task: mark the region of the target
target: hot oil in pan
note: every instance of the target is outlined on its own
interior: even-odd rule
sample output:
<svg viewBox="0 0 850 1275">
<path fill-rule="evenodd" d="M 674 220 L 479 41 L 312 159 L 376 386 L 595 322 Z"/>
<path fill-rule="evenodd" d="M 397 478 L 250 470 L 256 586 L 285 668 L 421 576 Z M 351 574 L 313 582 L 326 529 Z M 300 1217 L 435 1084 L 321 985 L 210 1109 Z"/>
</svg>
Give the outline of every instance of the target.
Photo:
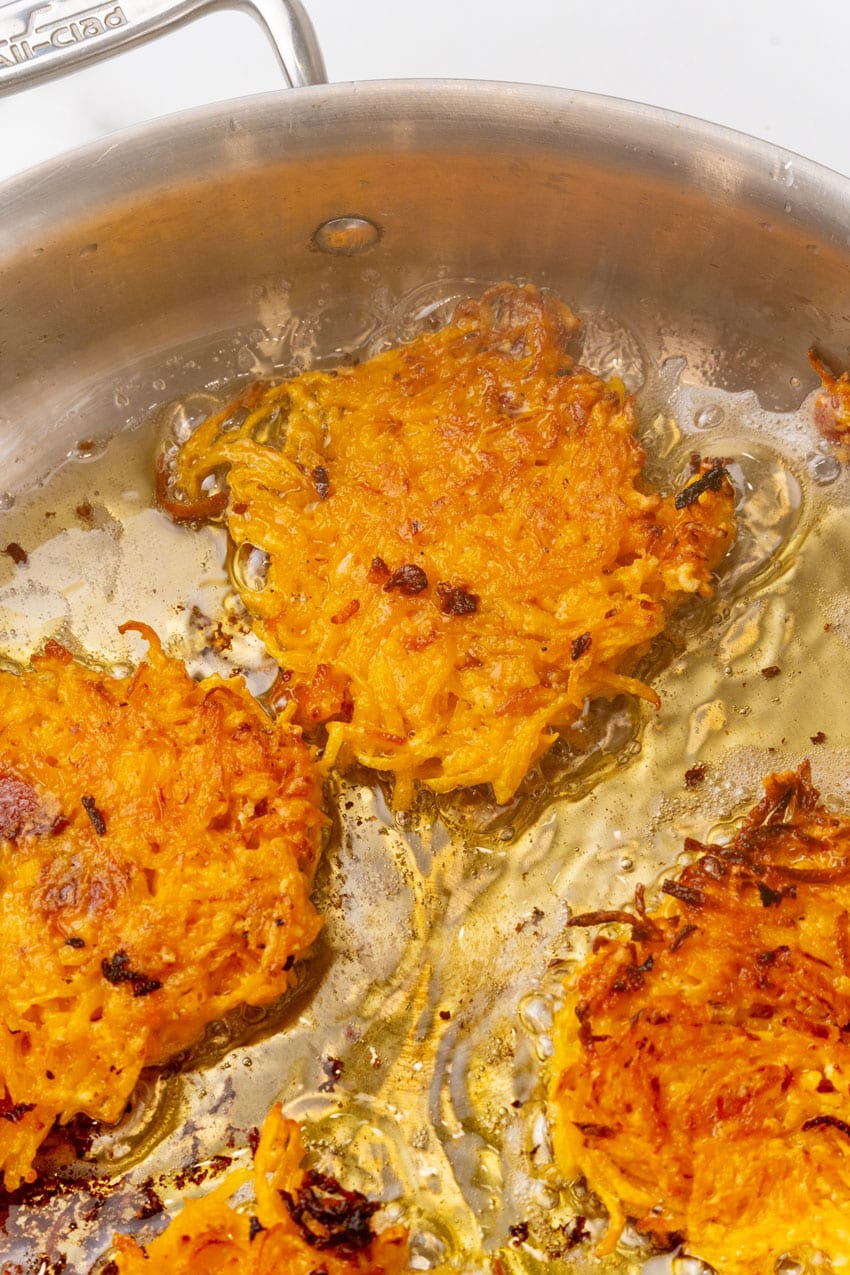
<svg viewBox="0 0 850 1275">
<path fill-rule="evenodd" d="M 544 757 L 509 808 L 495 807 L 484 790 L 423 799 L 408 815 L 393 813 L 383 784 L 362 771 L 330 783 L 334 829 L 317 891 L 327 927 L 300 990 L 277 1009 L 216 1024 L 178 1072 L 154 1078 L 120 1129 L 96 1134 L 90 1154 L 95 1172 L 123 1179 L 94 1210 L 89 1191 L 60 1196 L 36 1208 L 12 1208 L 6 1224 L 10 1257 L 67 1254 L 70 1269 L 84 1270 L 122 1226 L 138 1227 L 148 1178 L 168 1209 L 182 1194 L 170 1172 L 221 1152 L 243 1156 L 247 1132 L 279 1096 L 326 1165 L 362 1190 L 383 1195 L 411 1227 L 417 1265 L 489 1270 L 496 1254 L 505 1271 L 591 1269 L 592 1243 L 605 1230 L 601 1209 L 579 1188 L 565 1189 L 551 1165 L 540 1081 L 552 1048 L 548 1033 L 562 978 L 590 938 L 564 929 L 569 912 L 628 904 L 638 881 L 650 886 L 678 860 L 685 835 L 702 837 L 754 802 L 763 775 L 809 755 L 825 798 L 847 808 L 850 754 L 841 743 L 838 688 L 850 679 L 850 612 L 843 564 L 849 551 L 848 480 L 815 435 L 807 410 L 779 417 L 762 412 L 753 397 L 688 386 L 682 361 L 651 367 L 636 336 L 606 315 L 589 316 L 582 361 L 636 389 L 652 475 L 669 488 L 684 482 L 692 452 L 728 457 L 739 494 L 739 535 L 712 603 L 688 607 L 647 657 L 645 669 L 663 700 L 660 713 L 625 702 L 591 708 L 575 736 Z M 147 620 L 196 672 L 239 667 L 260 695 L 273 675 L 229 581 L 223 531 L 179 528 L 152 508 L 152 462 L 157 443 L 227 398 L 217 390 L 166 405 L 148 423 L 72 460 L 41 488 L 20 495 L 2 515 L 0 570 L 0 649 L 8 664 L 22 663 L 50 636 L 123 672 L 144 650 L 118 637 L 116 625 L 129 618 Z M 403 298 L 370 327 L 364 355 L 448 317 L 456 300 L 481 288 L 443 282 Z M 639 1270 L 652 1253 L 647 1242 L 626 1233 L 618 1269 Z"/>
</svg>

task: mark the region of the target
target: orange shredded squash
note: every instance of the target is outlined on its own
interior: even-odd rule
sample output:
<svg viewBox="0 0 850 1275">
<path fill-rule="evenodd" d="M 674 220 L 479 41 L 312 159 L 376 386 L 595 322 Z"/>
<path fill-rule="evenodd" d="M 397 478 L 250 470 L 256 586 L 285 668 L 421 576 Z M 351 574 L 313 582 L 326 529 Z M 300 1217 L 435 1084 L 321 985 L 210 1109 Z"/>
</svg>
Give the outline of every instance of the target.
<svg viewBox="0 0 850 1275">
<path fill-rule="evenodd" d="M 664 905 L 647 914 L 639 891 L 635 913 L 595 913 L 573 918 L 571 925 L 629 925 L 627 937 L 597 937 L 593 953 L 572 977 L 557 1021 L 550 1094 L 556 1161 L 567 1176 L 583 1175 L 610 1212 L 610 1225 L 599 1254 L 614 1250 L 627 1218 L 665 1244 L 683 1235 L 686 1250 L 727 1275 L 769 1275 L 778 1257 L 821 1250 L 838 1270 L 850 1267 L 850 850 L 850 820 L 822 807 L 806 762 L 798 771 L 769 776 L 763 798 L 728 845 L 687 844 L 697 859 L 662 886 Z"/>
<path fill-rule="evenodd" d="M 811 348 L 808 353 L 809 362 L 822 381 L 823 388 L 815 398 L 814 411 L 815 423 L 822 434 L 832 445 L 842 460 L 850 460 L 850 373 L 845 372 L 836 377 Z"/>
<path fill-rule="evenodd" d="M 22 676 L 0 672 L 0 1166 L 7 1188 L 34 1179 L 33 1156 L 55 1122 L 65 1123 L 78 1113 L 109 1123 L 119 1119 L 143 1066 L 163 1061 L 198 1038 L 206 1024 L 242 1003 L 262 1006 L 277 998 L 294 978 L 290 968 L 315 937 L 321 924 L 309 899 L 323 821 L 317 773 L 296 726 L 268 718 L 238 679 L 192 681 L 181 662 L 165 657 L 154 632 L 132 623 L 151 645 L 147 658 L 130 678 L 115 678 L 83 666 L 53 641 Z"/>
<path fill-rule="evenodd" d="M 407 1269 L 409 1252 L 407 1229 L 398 1225 L 375 1233 L 371 1219 L 379 1207 L 358 1192 L 344 1190 L 336 1180 L 302 1168 L 304 1150 L 298 1125 L 283 1117 L 277 1105 L 266 1119 L 252 1168 L 233 1172 L 208 1196 L 188 1201 L 162 1234 L 141 1248 L 131 1236 L 115 1236 L 116 1257 L 110 1267 L 115 1275 L 267 1275 L 362 1275 L 394 1275 Z M 231 1198 L 253 1178 L 254 1202 L 235 1210 Z"/>
<path fill-rule="evenodd" d="M 711 595 L 712 572 L 733 539 L 733 491 L 719 462 L 705 462 L 694 476 L 689 496 L 663 498 L 640 482 L 644 453 L 635 438 L 635 408 L 619 381 L 606 382 L 572 362 L 565 349 L 579 322 L 563 304 L 531 287 L 501 285 L 458 307 L 452 324 L 354 366 L 304 374 L 277 386 L 254 385 L 222 412 L 206 420 L 160 470 L 160 500 L 173 516 L 190 520 L 220 512 L 223 493 L 214 486 L 226 474 L 226 526 L 235 545 L 235 579 L 263 642 L 283 668 L 282 692 L 298 704 L 296 719 L 306 727 L 327 724 L 326 764 L 357 762 L 395 774 L 395 805 L 409 805 L 416 779 L 437 792 L 490 782 L 498 802 L 509 800 L 532 763 L 581 712 L 587 698 L 629 692 L 658 703 L 655 694 L 627 671 L 685 595 Z M 259 550 L 267 560 L 266 580 L 257 579 L 251 552 Z"/>
</svg>

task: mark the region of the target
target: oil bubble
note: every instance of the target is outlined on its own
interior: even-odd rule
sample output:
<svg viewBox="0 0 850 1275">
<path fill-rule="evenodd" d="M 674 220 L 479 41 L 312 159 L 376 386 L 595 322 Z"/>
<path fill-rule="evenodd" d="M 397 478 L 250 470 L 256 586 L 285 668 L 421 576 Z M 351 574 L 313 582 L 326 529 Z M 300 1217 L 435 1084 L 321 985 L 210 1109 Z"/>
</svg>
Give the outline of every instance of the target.
<svg viewBox="0 0 850 1275">
<path fill-rule="evenodd" d="M 841 464 L 835 456 L 829 455 L 815 455 L 808 459 L 807 464 L 810 474 L 814 482 L 821 486 L 827 486 L 836 481 L 841 471 Z"/>
<path fill-rule="evenodd" d="M 410 1243 L 413 1260 L 410 1265 L 426 1270 L 434 1269 L 442 1265 L 445 1261 L 447 1253 L 446 1246 L 441 1237 L 433 1232 L 422 1229 L 412 1232 Z"/>
<path fill-rule="evenodd" d="M 526 1029 L 533 1035 L 543 1035 L 551 1031 L 553 1024 L 552 1005 L 547 999 L 539 995 L 532 994 L 523 998 L 518 1007 L 520 1019 Z"/>
<path fill-rule="evenodd" d="M 695 422 L 696 427 L 702 430 L 714 428 L 722 424 L 725 418 L 725 413 L 723 408 L 718 405 L 713 405 L 703 409 L 696 415 Z"/>
<path fill-rule="evenodd" d="M 209 1024 L 204 1039 L 204 1043 L 213 1047 L 226 1045 L 230 1042 L 232 1034 L 230 1028 L 226 1022 L 222 1020 L 215 1020 Z"/>
<path fill-rule="evenodd" d="M 68 454 L 69 458 L 81 461 L 92 461 L 103 455 L 106 449 L 106 440 L 98 437 L 87 437 L 78 441 Z"/>
<path fill-rule="evenodd" d="M 233 579 L 238 589 L 250 592 L 262 592 L 267 585 L 269 560 L 266 553 L 246 540 L 237 549 L 233 558 L 232 569 Z"/>
<path fill-rule="evenodd" d="M 674 1258 L 671 1264 L 673 1275 L 715 1275 L 714 1268 L 700 1259 L 683 1254 Z"/>
</svg>

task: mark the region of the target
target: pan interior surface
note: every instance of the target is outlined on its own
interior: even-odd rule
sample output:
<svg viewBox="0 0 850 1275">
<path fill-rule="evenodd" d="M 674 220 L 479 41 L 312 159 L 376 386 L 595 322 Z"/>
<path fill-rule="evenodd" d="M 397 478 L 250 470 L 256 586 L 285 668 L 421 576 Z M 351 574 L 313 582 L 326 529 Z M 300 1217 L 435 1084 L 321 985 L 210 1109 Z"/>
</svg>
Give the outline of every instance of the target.
<svg viewBox="0 0 850 1275">
<path fill-rule="evenodd" d="M 299 989 L 275 1010 L 217 1023 L 181 1066 L 148 1076 L 120 1127 L 95 1133 L 75 1186 L 9 1204 L 5 1240 L 15 1261 L 67 1256 L 68 1269 L 88 1270 L 118 1229 L 152 1229 L 139 1215 L 151 1183 L 168 1211 L 182 1199 L 174 1173 L 220 1153 L 245 1158 L 248 1132 L 279 1097 L 328 1166 L 346 1165 L 410 1227 L 417 1266 L 518 1271 L 592 1269 L 592 1244 L 569 1242 L 577 1215 L 597 1240 L 604 1232 L 602 1209 L 580 1186 L 560 1182 L 549 1151 L 542 1086 L 560 985 L 588 941 L 563 927 L 571 912 L 627 906 L 639 881 L 650 889 L 678 862 L 684 837 L 718 835 L 759 796 L 761 776 L 810 756 L 825 800 L 848 806 L 848 763 L 835 688 L 850 678 L 847 476 L 811 422 L 815 380 L 805 357 L 813 343 L 840 371 L 850 352 L 848 183 L 786 152 L 646 107 L 562 92 L 480 84 L 326 86 L 227 105 L 136 132 L 6 186 L 0 240 L 0 544 L 23 546 L 26 562 L 0 555 L 0 657 L 15 669 L 51 636 L 121 672 L 143 652 L 116 627 L 128 618 L 149 622 L 194 672 L 239 667 L 259 694 L 274 675 L 235 598 L 222 531 L 175 527 L 152 506 L 155 450 L 220 403 L 234 384 L 371 354 L 448 318 L 456 302 L 502 279 L 531 282 L 559 293 L 584 319 L 577 357 L 635 392 L 650 477 L 670 489 L 684 480 L 692 453 L 728 458 L 738 494 L 739 537 L 712 602 L 691 608 L 647 657 L 662 712 L 619 703 L 588 714 L 589 755 L 553 749 L 509 807 L 497 808 L 483 791 L 423 801 L 409 816 L 393 812 L 381 779 L 360 771 L 330 785 L 334 828 L 317 895 L 327 928 Z M 616 1268 L 637 1271 L 653 1256 L 648 1241 L 626 1232 Z M 702 766 L 705 782 L 688 788 L 684 772 Z M 329 1084 L 330 1060 L 344 1064 Z"/>
</svg>

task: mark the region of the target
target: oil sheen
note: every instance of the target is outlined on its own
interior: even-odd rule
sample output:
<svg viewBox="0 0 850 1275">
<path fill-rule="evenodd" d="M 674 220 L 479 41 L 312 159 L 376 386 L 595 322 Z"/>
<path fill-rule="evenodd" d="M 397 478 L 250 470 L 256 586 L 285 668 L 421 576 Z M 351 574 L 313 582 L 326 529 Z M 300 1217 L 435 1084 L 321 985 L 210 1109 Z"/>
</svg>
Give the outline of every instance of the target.
<svg viewBox="0 0 850 1275">
<path fill-rule="evenodd" d="M 148 1077 L 119 1128 L 97 1131 L 76 1186 L 38 1206 L 12 1204 L 6 1226 L 5 1255 L 22 1263 L 66 1253 L 69 1269 L 87 1270 L 121 1227 L 149 1234 L 161 1223 L 136 1218 L 150 1179 L 169 1210 L 182 1198 L 175 1172 L 223 1151 L 244 1157 L 248 1134 L 276 1098 L 300 1122 L 321 1166 L 387 1202 L 388 1216 L 409 1224 L 416 1267 L 490 1272 L 497 1255 L 504 1272 L 595 1270 L 592 1238 L 605 1232 L 603 1211 L 581 1185 L 561 1181 L 550 1155 L 543 1100 L 552 1021 L 563 979 L 591 939 L 564 926 L 572 911 L 628 906 L 639 881 L 651 890 L 680 858 L 684 838 L 719 835 L 758 798 L 762 776 L 809 758 L 826 802 L 850 806 L 850 754 L 839 717 L 850 672 L 849 479 L 814 430 L 808 401 L 794 414 L 765 413 L 754 398 L 690 384 L 685 359 L 650 365 L 641 338 L 611 314 L 587 314 L 579 360 L 606 375 L 619 375 L 636 394 L 649 475 L 666 491 L 682 484 L 694 453 L 727 458 L 738 496 L 739 539 L 720 572 L 715 600 L 685 607 L 641 666 L 662 699 L 660 712 L 623 700 L 590 706 L 575 731 L 542 759 L 508 807 L 498 807 L 483 789 L 425 797 L 406 815 L 393 812 L 381 777 L 358 771 L 328 786 L 333 829 L 316 896 L 327 925 L 300 987 L 272 1011 L 239 1014 L 214 1026 L 181 1065 Z M 175 402 L 164 391 L 157 411 L 120 429 L 106 421 L 97 447 L 74 446 L 66 463 L 33 488 L 4 497 L 0 523 L 0 654 L 6 668 L 20 668 L 49 637 L 118 673 L 135 664 L 144 647 L 116 630 L 128 618 L 150 623 L 193 673 L 237 670 L 260 696 L 275 674 L 238 601 L 221 527 L 177 527 L 153 506 L 153 455 L 225 400 L 232 385 L 215 383 Z M 312 352 L 323 362 L 368 355 L 448 317 L 456 301 L 488 283 L 441 281 L 403 297 L 386 299 L 363 323 L 360 341 Z M 646 1241 L 627 1231 L 609 1271 L 689 1270 L 681 1258 L 655 1256 Z M 240 365 L 287 373 L 307 360 L 295 349 L 260 350 Z M 87 1174 L 112 1181 L 94 1210 Z M 330 1059 L 343 1063 L 339 1077 L 329 1081 Z"/>
</svg>

